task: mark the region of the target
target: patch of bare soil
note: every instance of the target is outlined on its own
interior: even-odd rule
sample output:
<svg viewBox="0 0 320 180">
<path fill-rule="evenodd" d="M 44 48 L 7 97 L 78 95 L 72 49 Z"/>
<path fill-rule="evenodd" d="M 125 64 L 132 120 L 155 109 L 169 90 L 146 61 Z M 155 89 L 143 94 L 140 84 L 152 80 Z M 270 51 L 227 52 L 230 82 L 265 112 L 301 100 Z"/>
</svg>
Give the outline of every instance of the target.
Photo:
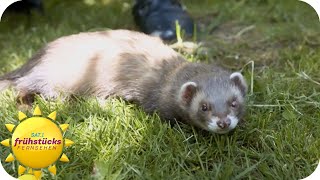
<svg viewBox="0 0 320 180">
<path fill-rule="evenodd" d="M 238 69 L 250 61 L 255 61 L 256 66 L 274 65 L 276 66 L 279 62 L 279 49 L 285 47 L 287 43 L 278 42 L 273 40 L 266 36 L 262 30 L 254 24 L 243 24 L 236 22 L 229 22 L 223 23 L 214 27 L 209 27 L 212 29 L 203 29 L 205 23 L 209 23 L 204 19 L 200 19 L 200 31 L 197 44 L 192 46 L 189 44 L 185 47 L 181 46 L 182 51 L 199 55 L 200 58 L 204 56 L 208 62 L 215 62 L 228 67 Z"/>
<path fill-rule="evenodd" d="M 223 64 L 237 66 L 241 66 L 249 61 L 254 61 L 256 65 L 276 65 L 279 61 L 279 49 L 284 47 L 286 45 L 279 42 L 277 42 L 271 39 L 262 32 L 262 30 L 254 24 L 248 25 L 242 24 L 235 22 L 228 22 L 223 24 L 222 24 L 209 34 L 205 40 L 208 47 L 211 51 L 213 61 L 214 60 L 222 61 Z"/>
</svg>

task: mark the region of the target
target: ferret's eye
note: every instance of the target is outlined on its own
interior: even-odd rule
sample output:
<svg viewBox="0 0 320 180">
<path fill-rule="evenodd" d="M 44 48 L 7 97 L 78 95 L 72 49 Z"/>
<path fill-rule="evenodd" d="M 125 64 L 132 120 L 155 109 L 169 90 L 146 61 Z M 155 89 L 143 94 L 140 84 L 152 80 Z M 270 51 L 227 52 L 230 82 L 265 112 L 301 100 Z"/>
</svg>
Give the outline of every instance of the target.
<svg viewBox="0 0 320 180">
<path fill-rule="evenodd" d="M 204 111 L 204 112 L 208 110 L 208 108 L 207 104 L 202 104 L 202 108 L 201 106 L 202 111 Z"/>
<path fill-rule="evenodd" d="M 233 108 L 237 108 L 238 104 L 237 105 L 237 101 L 233 101 L 230 106 Z"/>
</svg>

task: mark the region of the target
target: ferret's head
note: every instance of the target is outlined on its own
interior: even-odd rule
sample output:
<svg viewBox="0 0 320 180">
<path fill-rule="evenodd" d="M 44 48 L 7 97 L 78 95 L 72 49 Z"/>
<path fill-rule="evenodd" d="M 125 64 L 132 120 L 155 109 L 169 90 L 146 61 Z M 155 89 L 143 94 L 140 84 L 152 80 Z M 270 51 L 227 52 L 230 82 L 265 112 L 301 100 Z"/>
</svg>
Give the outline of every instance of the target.
<svg viewBox="0 0 320 180">
<path fill-rule="evenodd" d="M 200 76 L 191 81 L 184 83 L 180 88 L 178 100 L 181 108 L 189 115 L 190 123 L 201 128 L 216 133 L 223 134 L 230 131 L 236 127 L 240 119 L 244 115 L 245 97 L 247 90 L 247 85 L 243 76 L 240 73 L 236 72 L 226 76 L 216 77 L 215 76 L 211 77 L 207 75 Z"/>
</svg>

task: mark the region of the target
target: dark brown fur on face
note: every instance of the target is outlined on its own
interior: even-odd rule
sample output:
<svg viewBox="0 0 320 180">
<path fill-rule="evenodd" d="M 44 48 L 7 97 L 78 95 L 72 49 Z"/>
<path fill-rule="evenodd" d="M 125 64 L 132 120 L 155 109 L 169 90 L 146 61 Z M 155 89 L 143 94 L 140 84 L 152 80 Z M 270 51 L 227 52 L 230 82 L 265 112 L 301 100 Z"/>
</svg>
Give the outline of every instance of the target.
<svg viewBox="0 0 320 180">
<path fill-rule="evenodd" d="M 162 43 L 160 39 L 152 37 L 136 32 L 121 30 L 112 30 L 114 31 L 83 33 L 60 38 L 48 44 L 24 65 L 20 68 L 1 77 L 0 78 L 0 90 L 12 85 L 20 94 L 22 102 L 31 101 L 34 94 L 39 94 L 47 98 L 55 98 L 59 96 L 78 95 L 89 95 L 104 98 L 112 96 L 118 96 L 141 106 L 148 113 L 157 112 L 161 118 L 168 120 L 179 120 L 207 130 L 219 133 L 225 133 L 231 130 L 237 125 L 238 119 L 242 117 L 243 112 L 239 113 L 243 106 L 247 87 L 243 77 L 240 73 L 231 73 L 219 67 L 200 63 L 190 63 L 172 49 Z M 205 112 L 201 107 L 204 102 L 212 109 Z M 231 104 L 238 104 L 234 108 Z"/>
</svg>

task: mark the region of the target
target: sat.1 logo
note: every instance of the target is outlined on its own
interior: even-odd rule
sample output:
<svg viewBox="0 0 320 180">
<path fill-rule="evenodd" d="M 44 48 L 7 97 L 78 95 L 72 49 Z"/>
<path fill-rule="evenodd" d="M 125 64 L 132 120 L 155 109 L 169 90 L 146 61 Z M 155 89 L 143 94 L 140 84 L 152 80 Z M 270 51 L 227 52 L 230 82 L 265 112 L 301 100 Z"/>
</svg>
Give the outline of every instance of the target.
<svg viewBox="0 0 320 180">
<path fill-rule="evenodd" d="M 26 177 L 33 176 L 35 180 L 41 178 L 42 168 L 48 168 L 49 172 L 55 175 L 56 173 L 56 168 L 55 163 L 59 160 L 63 162 L 69 162 L 68 157 L 63 152 L 63 148 L 74 144 L 71 140 L 63 138 L 63 134 L 67 129 L 69 125 L 67 124 L 58 125 L 55 121 L 56 117 L 56 111 L 52 112 L 48 117 L 42 117 L 41 109 L 37 106 L 34 111 L 33 116 L 29 118 L 23 113 L 19 111 L 19 117 L 20 123 L 16 126 L 12 124 L 5 124 L 6 128 L 12 133 L 11 139 L 2 140 L 1 144 L 5 146 L 10 147 L 12 151 L 5 160 L 5 162 L 10 162 L 17 160 L 19 164 L 18 171 L 19 179 L 29 179 Z"/>
</svg>

